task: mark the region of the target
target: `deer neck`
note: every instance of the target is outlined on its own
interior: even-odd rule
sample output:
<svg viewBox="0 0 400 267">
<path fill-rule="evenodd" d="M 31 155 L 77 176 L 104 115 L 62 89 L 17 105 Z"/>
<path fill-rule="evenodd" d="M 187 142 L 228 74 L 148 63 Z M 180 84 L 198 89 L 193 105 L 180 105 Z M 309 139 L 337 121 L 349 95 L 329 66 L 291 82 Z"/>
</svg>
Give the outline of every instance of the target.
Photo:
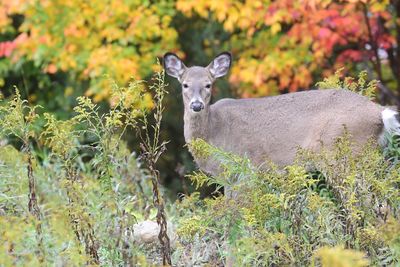
<svg viewBox="0 0 400 267">
<path fill-rule="evenodd" d="M 185 140 L 187 143 L 194 139 L 199 138 L 206 140 L 207 140 L 207 136 L 209 125 L 210 110 L 209 105 L 207 105 L 204 110 L 198 113 L 195 113 L 190 110 L 189 107 L 185 107 L 184 118 L 184 130 Z"/>
</svg>

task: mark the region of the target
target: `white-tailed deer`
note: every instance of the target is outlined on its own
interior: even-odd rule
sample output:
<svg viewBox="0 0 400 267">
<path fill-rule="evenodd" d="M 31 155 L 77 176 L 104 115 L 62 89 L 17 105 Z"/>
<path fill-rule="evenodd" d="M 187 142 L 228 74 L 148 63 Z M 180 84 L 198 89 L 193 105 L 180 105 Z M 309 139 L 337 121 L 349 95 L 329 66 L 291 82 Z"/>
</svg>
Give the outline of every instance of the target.
<svg viewBox="0 0 400 267">
<path fill-rule="evenodd" d="M 383 107 L 356 93 L 341 89 L 321 90 L 315 90 L 254 99 L 222 99 L 213 104 L 210 104 L 212 86 L 216 78 L 226 75 L 231 65 L 231 55 L 227 51 L 219 55 L 206 67 L 195 66 L 188 67 L 173 53 L 165 53 L 163 62 L 166 73 L 175 78 L 181 83 L 184 106 L 184 132 L 186 143 L 195 138 L 202 138 L 207 142 L 221 149 L 241 156 L 246 155 L 255 165 L 259 165 L 269 160 L 279 165 L 284 166 L 292 163 L 299 147 L 316 151 L 323 145 L 328 147 L 332 146 L 336 138 L 343 135 L 345 126 L 351 137 L 355 151 L 372 137 L 381 144 L 385 144 L 385 132 L 393 134 L 400 134 L 400 124 L 397 112 Z M 201 160 L 194 158 L 202 170 L 212 174 L 218 173 L 218 163 L 213 160 Z"/>
</svg>

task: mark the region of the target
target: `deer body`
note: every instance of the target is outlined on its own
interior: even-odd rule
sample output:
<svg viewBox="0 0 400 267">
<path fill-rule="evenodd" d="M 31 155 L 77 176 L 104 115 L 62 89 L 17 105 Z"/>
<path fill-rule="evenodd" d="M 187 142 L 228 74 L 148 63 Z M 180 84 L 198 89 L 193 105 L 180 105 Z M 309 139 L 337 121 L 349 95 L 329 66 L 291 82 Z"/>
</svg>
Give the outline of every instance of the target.
<svg viewBox="0 0 400 267">
<path fill-rule="evenodd" d="M 283 166 L 293 163 L 298 147 L 318 151 L 322 145 L 329 147 L 333 145 L 335 139 L 343 135 L 345 127 L 350 134 L 356 151 L 365 143 L 372 138 L 383 143 L 382 136 L 385 131 L 400 134 L 400 124 L 397 118 L 397 113 L 374 103 L 364 96 L 342 89 L 320 90 L 313 90 L 270 97 L 251 99 L 223 99 L 210 106 L 210 95 L 211 85 L 216 77 L 220 77 L 228 72 L 230 65 L 230 56 L 227 52 L 217 56 L 208 67 L 195 67 L 187 68 L 174 54 L 167 54 L 164 58 L 164 66 L 168 74 L 177 78 L 183 86 L 184 114 L 184 131 L 186 143 L 198 137 L 223 150 L 242 156 L 246 156 L 257 166 L 261 165 L 267 161 L 271 161 L 279 165 Z M 202 170 L 216 175 L 219 171 L 219 163 L 212 159 L 194 159 Z"/>
<path fill-rule="evenodd" d="M 186 143 L 195 138 L 201 138 L 220 149 L 242 156 L 248 156 L 256 166 L 260 165 L 269 160 L 281 166 L 287 165 L 292 163 L 299 147 L 316 151 L 320 149 L 322 144 L 328 147 L 332 145 L 335 139 L 344 133 L 344 124 L 351 135 L 356 146 L 364 144 L 371 138 L 379 139 L 383 126 L 381 115 L 384 108 L 370 101 L 366 97 L 344 90 L 316 90 L 257 99 L 223 99 L 210 106 L 203 114 L 193 114 L 185 111 L 184 120 L 184 130 Z M 218 165 L 215 161 L 204 161 L 196 159 L 200 168 L 209 173 L 217 173 Z"/>
</svg>

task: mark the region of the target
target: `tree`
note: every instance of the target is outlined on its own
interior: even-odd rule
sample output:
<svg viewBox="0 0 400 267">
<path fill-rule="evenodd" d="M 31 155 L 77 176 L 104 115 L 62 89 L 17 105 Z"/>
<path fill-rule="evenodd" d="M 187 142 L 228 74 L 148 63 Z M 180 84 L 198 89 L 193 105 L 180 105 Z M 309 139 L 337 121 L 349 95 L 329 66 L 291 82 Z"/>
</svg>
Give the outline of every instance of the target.
<svg viewBox="0 0 400 267">
<path fill-rule="evenodd" d="M 43 72 L 52 75 L 58 72 L 67 73 L 72 80 L 89 81 L 89 87 L 86 93 L 93 96 L 98 101 L 109 97 L 106 75 L 122 84 L 126 83 L 132 76 L 138 79 L 148 77 L 157 67 L 156 58 L 168 50 L 176 48 L 177 32 L 169 25 L 176 12 L 171 1 L 159 1 L 153 4 L 149 1 L 123 1 L 119 0 L 103 1 L 81 1 L 77 0 L 67 1 L 16 1 L 3 0 L 0 9 L 0 25 L 3 29 L 2 33 L 8 37 L 13 35 L 13 39 L 0 43 L 0 56 L 6 57 L 7 66 L 2 74 L 6 75 L 7 70 L 20 67 L 22 61 L 30 61 Z M 15 22 L 20 15 L 24 18 L 18 26 Z"/>
<path fill-rule="evenodd" d="M 197 15 L 221 23 L 226 31 L 231 34 L 229 40 L 223 43 L 224 47 L 232 50 L 237 59 L 234 65 L 230 79 L 231 83 L 238 85 L 243 96 L 255 96 L 307 89 L 322 76 L 329 75 L 344 65 L 349 72 L 365 69 L 369 70 L 370 78 L 376 78 L 381 81 L 380 88 L 385 101 L 394 101 L 399 104 L 400 89 L 399 70 L 400 49 L 397 44 L 400 39 L 400 27 L 396 19 L 400 10 L 400 1 L 378 1 L 372 0 L 358 1 L 354 0 L 344 1 L 315 0 L 311 1 L 290 0 L 275 1 L 187 1 L 179 0 L 176 8 L 188 16 Z M 387 88 L 396 90 L 395 94 Z"/>
</svg>

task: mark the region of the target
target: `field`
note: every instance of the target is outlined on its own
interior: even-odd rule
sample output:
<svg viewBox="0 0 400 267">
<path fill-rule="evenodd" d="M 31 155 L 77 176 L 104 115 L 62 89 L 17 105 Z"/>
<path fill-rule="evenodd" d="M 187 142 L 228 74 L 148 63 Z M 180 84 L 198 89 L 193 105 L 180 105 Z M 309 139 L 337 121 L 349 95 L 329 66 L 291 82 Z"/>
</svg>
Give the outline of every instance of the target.
<svg viewBox="0 0 400 267">
<path fill-rule="evenodd" d="M 394 266 L 400 263 L 400 231 L 399 216 L 400 149 L 397 137 L 391 137 L 388 148 L 383 151 L 370 142 L 359 155 L 352 154 L 348 134 L 338 139 L 335 149 L 317 154 L 306 151 L 299 151 L 296 163 L 282 170 L 271 164 L 262 170 L 254 167 L 249 160 L 221 151 L 199 139 L 189 144 L 194 153 L 203 157 L 213 157 L 220 162 L 224 172 L 216 178 L 197 171 L 187 176 L 197 188 L 203 185 L 229 186 L 238 192 L 236 198 L 228 198 L 217 192 L 207 198 L 201 198 L 197 192 L 182 196 L 174 202 L 164 196 L 164 189 L 160 186 L 156 162 L 164 150 L 165 143 L 160 136 L 165 87 L 163 73 L 156 73 L 149 90 L 154 96 L 154 112 L 138 104 L 147 92 L 140 82 L 132 82 L 125 88 L 111 83 L 114 104 L 109 112 L 101 114 L 97 105 L 86 97 L 78 98 L 78 105 L 74 108 L 76 115 L 68 120 L 58 120 L 52 115 L 40 112 L 40 107 L 30 107 L 16 89 L 14 97 L 2 101 L 0 128 L 3 136 L 0 157 L 1 194 L 0 199 L 1 244 L 0 265 L 5 266 L 41 266 L 45 265 L 68 266 L 94 265 L 109 266 L 144 266 L 171 262 L 175 266 L 223 266 L 229 258 L 242 266 L 320 265 L 325 266 Z M 170 229 L 162 228 L 161 237 L 145 241 L 133 231 L 138 222 L 157 221 Z M 141 152 L 130 151 L 123 138 L 128 128 L 138 133 Z M 360 85 L 354 88 L 366 94 L 371 90 Z M 321 88 L 335 81 L 334 77 L 321 83 Z"/>
</svg>

